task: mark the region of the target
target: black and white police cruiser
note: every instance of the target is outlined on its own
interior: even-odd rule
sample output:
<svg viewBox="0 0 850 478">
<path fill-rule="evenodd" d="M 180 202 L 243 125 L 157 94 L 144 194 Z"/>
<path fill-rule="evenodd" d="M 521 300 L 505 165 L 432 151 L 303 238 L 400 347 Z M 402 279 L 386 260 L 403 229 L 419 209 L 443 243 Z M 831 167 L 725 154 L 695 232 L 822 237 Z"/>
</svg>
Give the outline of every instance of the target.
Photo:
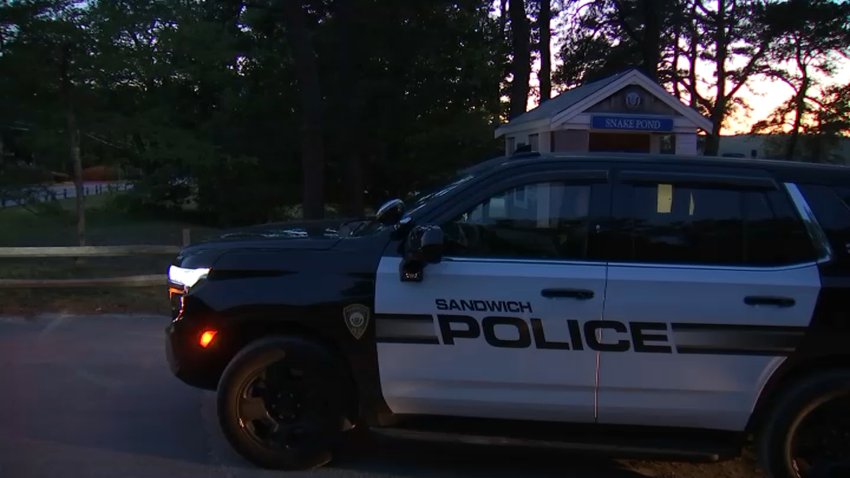
<svg viewBox="0 0 850 478">
<path fill-rule="evenodd" d="M 447 185 L 408 202 L 390 201 L 372 219 L 342 224 L 315 222 L 258 226 L 185 248 L 169 271 L 174 320 L 167 329 L 167 352 L 172 372 L 190 385 L 217 390 L 221 429 L 237 451 L 258 466 L 299 470 L 326 464 L 347 430 L 359 428 L 384 435 L 425 440 L 546 447 L 586 452 L 710 461 L 734 457 L 752 440 L 769 477 L 850 476 L 850 168 L 785 162 L 661 156 L 570 156 L 523 154 L 491 160 L 463 171 Z"/>
</svg>

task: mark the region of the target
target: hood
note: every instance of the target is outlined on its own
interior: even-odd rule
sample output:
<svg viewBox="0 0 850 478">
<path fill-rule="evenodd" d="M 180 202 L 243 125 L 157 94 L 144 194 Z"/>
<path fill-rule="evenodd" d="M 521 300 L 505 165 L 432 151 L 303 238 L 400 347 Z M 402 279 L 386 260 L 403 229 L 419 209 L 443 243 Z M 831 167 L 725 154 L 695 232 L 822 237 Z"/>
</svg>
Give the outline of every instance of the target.
<svg viewBox="0 0 850 478">
<path fill-rule="evenodd" d="M 361 219 L 324 219 L 320 220 L 281 222 L 263 224 L 228 230 L 205 241 L 189 246 L 190 249 L 225 249 L 258 247 L 263 248 L 306 249 L 321 250 L 330 249 L 339 242 L 342 238 L 347 237 L 352 229 L 367 220 Z"/>
<path fill-rule="evenodd" d="M 271 239 L 275 240 L 318 239 L 322 240 L 333 239 L 338 239 L 348 232 L 343 230 L 343 226 L 347 226 L 350 220 L 335 219 L 329 220 L 295 221 L 262 224 L 242 228 L 229 230 L 222 233 L 217 239 L 222 241 Z"/>
<path fill-rule="evenodd" d="M 175 263 L 184 267 L 207 267 L 223 254 L 237 250 L 263 249 L 304 250 L 322 251 L 331 249 L 350 234 L 351 230 L 367 220 L 363 219 L 328 219 L 324 220 L 298 221 L 270 223 L 228 230 L 219 235 L 183 248 L 176 259 Z"/>
</svg>

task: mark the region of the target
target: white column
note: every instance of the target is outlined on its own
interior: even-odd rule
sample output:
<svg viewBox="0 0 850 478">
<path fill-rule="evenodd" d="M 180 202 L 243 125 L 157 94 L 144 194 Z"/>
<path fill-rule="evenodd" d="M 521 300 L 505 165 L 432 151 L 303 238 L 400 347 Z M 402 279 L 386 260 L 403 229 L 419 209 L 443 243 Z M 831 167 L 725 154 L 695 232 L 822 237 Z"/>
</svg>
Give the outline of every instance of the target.
<svg viewBox="0 0 850 478">
<path fill-rule="evenodd" d="M 661 145 L 661 136 L 656 134 L 650 134 L 650 153 L 655 154 L 659 154 Z"/>
<path fill-rule="evenodd" d="M 539 152 L 543 153 L 547 153 L 552 152 L 551 137 L 551 132 L 547 130 L 548 131 L 539 131 Z"/>
<path fill-rule="evenodd" d="M 675 137 L 675 151 L 677 155 L 697 155 L 697 137 L 696 133 L 677 133 Z"/>
<path fill-rule="evenodd" d="M 516 146 L 516 140 L 514 136 L 506 136 L 505 139 L 505 156 L 509 156 L 513 154 Z"/>
</svg>

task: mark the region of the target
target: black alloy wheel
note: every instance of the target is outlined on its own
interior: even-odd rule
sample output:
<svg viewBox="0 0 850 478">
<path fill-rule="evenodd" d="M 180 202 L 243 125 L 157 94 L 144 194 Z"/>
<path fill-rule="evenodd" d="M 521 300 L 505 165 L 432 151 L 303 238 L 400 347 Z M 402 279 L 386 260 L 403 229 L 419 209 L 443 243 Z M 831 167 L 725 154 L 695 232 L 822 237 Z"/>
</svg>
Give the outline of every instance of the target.
<svg viewBox="0 0 850 478">
<path fill-rule="evenodd" d="M 235 357 L 222 376 L 218 389 L 218 410 L 221 427 L 230 444 L 245 458 L 261 467 L 290 470 L 302 470 L 322 466 L 330 461 L 334 450 L 341 440 L 343 430 L 348 422 L 349 382 L 342 366 L 322 346 L 297 338 L 279 338 L 264 340 L 248 347 Z"/>
<path fill-rule="evenodd" d="M 259 445 L 272 449 L 288 449 L 320 445 L 327 434 L 336 425 L 333 415 L 333 406 L 327 396 L 322 393 L 325 386 L 318 377 L 308 375 L 305 370 L 282 359 L 255 373 L 241 389 L 237 403 L 239 421 L 246 431 Z"/>
<path fill-rule="evenodd" d="M 850 478 L 850 394 L 833 398 L 819 405 L 803 418 L 791 433 L 791 457 L 795 473 L 802 478 Z"/>
<path fill-rule="evenodd" d="M 809 377 L 788 384 L 765 418 L 759 437 L 758 445 L 760 462 L 769 478 L 850 478 L 850 370 L 838 369 L 813 373 Z"/>
</svg>

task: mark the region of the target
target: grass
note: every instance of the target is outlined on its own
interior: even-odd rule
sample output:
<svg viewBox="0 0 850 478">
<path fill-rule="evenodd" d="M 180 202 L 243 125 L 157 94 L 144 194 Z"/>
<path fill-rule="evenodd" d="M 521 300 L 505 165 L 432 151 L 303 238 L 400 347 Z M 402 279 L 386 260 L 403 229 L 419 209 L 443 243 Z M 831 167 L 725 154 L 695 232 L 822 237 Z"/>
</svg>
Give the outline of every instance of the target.
<svg viewBox="0 0 850 478">
<path fill-rule="evenodd" d="M 113 207 L 113 202 L 118 193 L 86 197 L 86 226 L 87 245 L 145 244 L 181 244 L 183 228 L 189 227 L 193 240 L 201 239 L 215 233 L 214 229 L 165 218 L 131 216 Z M 40 206 L 38 215 L 22 207 L 11 207 L 0 210 L 0 247 L 9 246 L 53 246 L 76 245 L 76 220 L 74 210 L 75 204 L 73 199 L 67 199 Z"/>
<path fill-rule="evenodd" d="M 0 314 L 30 315 L 42 312 L 96 313 L 105 312 L 123 312 L 168 313 L 169 307 L 165 286 L 157 287 L 123 287 L 40 289 L 0 289 Z M 215 234 L 217 230 L 171 219 L 128 215 L 113 206 L 114 194 L 86 197 L 87 245 L 154 244 L 181 245 L 183 228 L 190 228 L 192 240 L 197 241 Z M 147 256 L 95 257 L 78 260 L 71 258 L 42 258 L 0 259 L 0 278 L 37 278 L 50 279 L 112 277 L 141 274 L 164 274 L 173 257 Z M 0 247 L 21 246 L 61 246 L 76 245 L 76 223 L 74 211 L 74 199 L 38 206 L 38 213 L 19 207 L 0 209 Z"/>
</svg>

